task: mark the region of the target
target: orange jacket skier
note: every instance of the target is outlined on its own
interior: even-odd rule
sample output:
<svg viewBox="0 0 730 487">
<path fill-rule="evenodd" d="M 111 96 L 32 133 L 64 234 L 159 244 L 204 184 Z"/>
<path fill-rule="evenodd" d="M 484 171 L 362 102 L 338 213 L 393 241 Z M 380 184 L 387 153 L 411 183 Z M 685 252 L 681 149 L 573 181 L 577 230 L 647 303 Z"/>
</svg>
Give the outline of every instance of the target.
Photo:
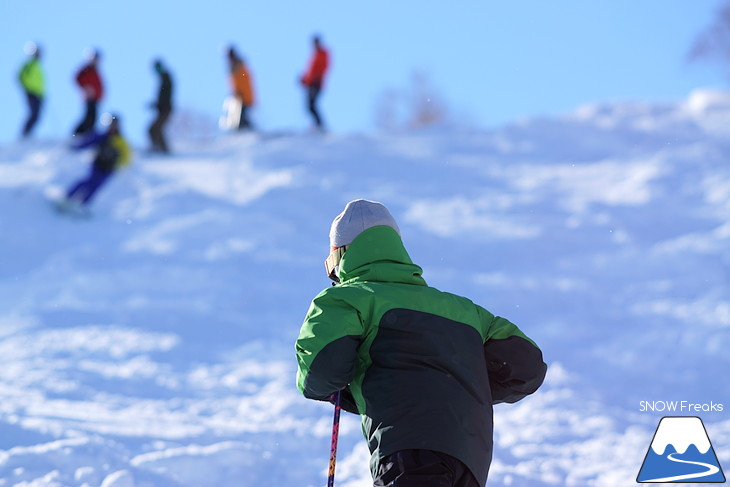
<svg viewBox="0 0 730 487">
<path fill-rule="evenodd" d="M 241 112 L 238 127 L 238 129 L 250 129 L 252 126 L 248 118 L 248 110 L 255 102 L 251 75 L 246 65 L 243 60 L 238 54 L 232 46 L 228 51 L 228 57 L 230 65 L 230 77 L 233 94 L 241 104 Z"/>
</svg>

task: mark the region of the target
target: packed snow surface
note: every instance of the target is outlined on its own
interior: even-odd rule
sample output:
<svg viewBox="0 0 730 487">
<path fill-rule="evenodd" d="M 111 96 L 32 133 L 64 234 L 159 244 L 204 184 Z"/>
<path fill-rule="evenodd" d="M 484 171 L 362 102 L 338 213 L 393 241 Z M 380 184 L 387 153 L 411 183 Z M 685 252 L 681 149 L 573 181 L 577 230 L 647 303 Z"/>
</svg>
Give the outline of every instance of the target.
<svg viewBox="0 0 730 487">
<path fill-rule="evenodd" d="M 662 415 L 702 416 L 721 464 L 730 466 L 730 389 L 727 378 L 730 362 L 730 97 L 723 92 L 698 91 L 682 102 L 657 105 L 642 103 L 595 104 L 557 118 L 532 119 L 494 130 L 435 130 L 387 135 L 225 134 L 204 140 L 173 140 L 175 154 L 165 158 L 138 151 L 133 164 L 102 189 L 88 219 L 59 214 L 48 200 L 87 172 L 92 153 L 69 151 L 63 141 L 23 141 L 0 149 L 0 487 L 121 487 L 320 486 L 326 481 L 332 406 L 303 399 L 295 390 L 293 343 L 311 298 L 328 284 L 324 271 L 330 221 L 353 198 L 383 201 L 398 220 L 406 246 L 430 285 L 466 296 L 516 323 L 541 346 L 551 369 L 543 389 L 518 404 L 495 406 L 495 448 L 489 486 L 632 486 Z M 358 417 L 347 414 L 342 419 L 336 482 L 339 487 L 371 486 Z M 672 400 L 700 406 L 698 410 L 661 411 Z"/>
</svg>

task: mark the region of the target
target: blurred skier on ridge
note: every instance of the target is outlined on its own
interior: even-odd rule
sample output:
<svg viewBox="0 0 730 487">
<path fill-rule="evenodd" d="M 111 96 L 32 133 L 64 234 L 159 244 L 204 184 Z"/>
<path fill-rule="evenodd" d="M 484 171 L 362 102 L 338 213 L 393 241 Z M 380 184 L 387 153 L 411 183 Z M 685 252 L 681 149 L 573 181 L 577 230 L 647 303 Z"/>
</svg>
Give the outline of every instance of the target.
<svg viewBox="0 0 730 487">
<path fill-rule="evenodd" d="M 96 153 L 88 176 L 74 184 L 66 193 L 66 198 L 58 203 L 59 210 L 82 214 L 87 214 L 87 206 L 96 193 L 108 180 L 113 173 L 119 169 L 128 165 L 131 159 L 131 148 L 121 133 L 119 116 L 105 113 L 102 117 L 102 125 L 106 127 L 106 132 L 90 134 L 79 143 L 72 147 L 76 150 L 92 147 L 96 148 Z"/>
<path fill-rule="evenodd" d="M 313 41 L 314 52 L 310 60 L 309 66 L 306 72 L 300 79 L 301 84 L 305 87 L 306 91 L 308 109 L 313 118 L 316 129 L 320 131 L 324 131 L 324 124 L 317 105 L 323 87 L 325 75 L 329 66 L 329 52 L 322 44 L 319 36 L 315 35 Z"/>
<path fill-rule="evenodd" d="M 228 57 L 230 73 L 230 80 L 233 96 L 240 106 L 238 113 L 236 113 L 238 121 L 235 127 L 228 127 L 240 130 L 253 129 L 253 127 L 249 119 L 248 112 L 253 105 L 255 100 L 251 75 L 249 70 L 242 57 L 238 54 L 232 45 L 228 50 Z"/>
<path fill-rule="evenodd" d="M 156 59 L 153 65 L 154 70 L 159 77 L 160 83 L 156 102 L 151 103 L 151 107 L 157 109 L 157 114 L 155 119 L 148 129 L 151 145 L 151 151 L 156 152 L 169 153 L 169 148 L 164 133 L 164 128 L 172 112 L 172 101 L 173 83 L 169 71 L 160 59 Z"/>
<path fill-rule="evenodd" d="M 85 111 L 84 116 L 74 130 L 73 135 L 76 136 L 82 135 L 93 131 L 96 123 L 98 105 L 104 94 L 104 89 L 102 81 L 98 71 L 98 65 L 100 60 L 101 54 L 97 49 L 90 52 L 88 63 L 83 66 L 77 73 L 75 79 L 77 84 L 81 90 L 85 103 Z"/>
<path fill-rule="evenodd" d="M 29 115 L 24 125 L 22 132 L 22 136 L 26 138 L 30 135 L 39 118 L 45 92 L 45 81 L 43 69 L 40 64 L 41 50 L 35 43 L 29 42 L 26 46 L 25 52 L 31 57 L 28 61 L 23 64 L 19 74 L 19 81 L 25 93 L 29 110 Z"/>
<path fill-rule="evenodd" d="M 336 283 L 320 292 L 311 303 L 295 346 L 298 365 L 297 388 L 307 398 L 338 403 L 347 411 L 361 415 L 363 431 L 372 455 L 370 464 L 375 486 L 400 487 L 484 487 L 492 458 L 493 436 L 492 404 L 517 402 L 540 388 L 547 370 L 540 349 L 516 325 L 463 297 L 431 288 L 422 277 L 422 269 L 412 262 L 404 246 L 397 223 L 383 204 L 361 199 L 350 202 L 332 223 L 329 235 L 331 252 L 325 262 L 326 275 Z"/>
</svg>

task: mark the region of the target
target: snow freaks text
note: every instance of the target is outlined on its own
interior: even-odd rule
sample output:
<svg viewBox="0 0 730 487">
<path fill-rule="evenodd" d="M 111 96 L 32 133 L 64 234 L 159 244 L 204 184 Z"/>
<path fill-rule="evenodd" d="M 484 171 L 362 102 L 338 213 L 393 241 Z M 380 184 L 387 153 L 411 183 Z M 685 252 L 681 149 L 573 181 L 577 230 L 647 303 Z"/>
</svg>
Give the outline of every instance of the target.
<svg viewBox="0 0 730 487">
<path fill-rule="evenodd" d="M 666 401 L 662 400 L 654 401 L 642 401 L 639 402 L 639 408 L 640 412 L 665 412 L 688 413 L 711 412 L 722 412 L 724 408 L 723 404 L 711 402 L 707 403 L 695 403 L 688 401 Z"/>
</svg>

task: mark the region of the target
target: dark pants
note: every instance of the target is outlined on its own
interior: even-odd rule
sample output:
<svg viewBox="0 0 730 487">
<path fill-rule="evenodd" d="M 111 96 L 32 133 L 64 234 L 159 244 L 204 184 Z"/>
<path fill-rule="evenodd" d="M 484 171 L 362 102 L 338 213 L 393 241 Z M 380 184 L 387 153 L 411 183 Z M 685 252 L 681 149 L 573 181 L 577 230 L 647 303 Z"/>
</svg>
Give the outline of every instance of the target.
<svg viewBox="0 0 730 487">
<path fill-rule="evenodd" d="M 248 117 L 248 112 L 249 106 L 242 102 L 241 104 L 241 108 L 238 129 L 241 130 L 248 129 L 252 129 L 252 125 Z"/>
<path fill-rule="evenodd" d="M 163 108 L 158 110 L 157 116 L 149 128 L 149 134 L 153 150 L 158 150 L 164 152 L 169 152 L 169 148 L 163 133 L 164 127 L 168 120 L 171 114 L 171 108 Z"/>
<path fill-rule="evenodd" d="M 97 114 L 97 100 L 88 100 L 86 101 L 84 118 L 82 120 L 78 125 L 74 131 L 74 135 L 79 135 L 87 133 L 93 130 L 96 122 Z"/>
<path fill-rule="evenodd" d="M 91 174 L 87 178 L 80 181 L 73 186 L 67 193 L 67 198 L 79 201 L 84 205 L 85 205 L 89 202 L 96 192 L 107 180 L 111 176 L 112 172 L 99 169 L 93 165 Z"/>
<path fill-rule="evenodd" d="M 315 123 L 318 128 L 322 128 L 323 124 L 321 117 L 317 108 L 317 103 L 321 90 L 321 83 L 314 83 L 310 85 L 309 84 L 307 93 L 308 97 L 308 108 L 313 118 Z"/>
<path fill-rule="evenodd" d="M 29 136 L 33 128 L 37 122 L 39 118 L 40 111 L 42 103 L 42 99 L 38 96 L 29 92 L 26 92 L 27 97 L 27 101 L 29 109 L 29 115 L 27 120 L 24 126 L 23 132 L 23 136 L 25 137 Z"/>
<path fill-rule="evenodd" d="M 459 460 L 446 454 L 435 451 L 413 449 L 404 450 L 388 455 L 379 462 L 377 473 L 374 483 L 374 487 L 480 487 L 477 481 L 467 467 Z"/>
</svg>

